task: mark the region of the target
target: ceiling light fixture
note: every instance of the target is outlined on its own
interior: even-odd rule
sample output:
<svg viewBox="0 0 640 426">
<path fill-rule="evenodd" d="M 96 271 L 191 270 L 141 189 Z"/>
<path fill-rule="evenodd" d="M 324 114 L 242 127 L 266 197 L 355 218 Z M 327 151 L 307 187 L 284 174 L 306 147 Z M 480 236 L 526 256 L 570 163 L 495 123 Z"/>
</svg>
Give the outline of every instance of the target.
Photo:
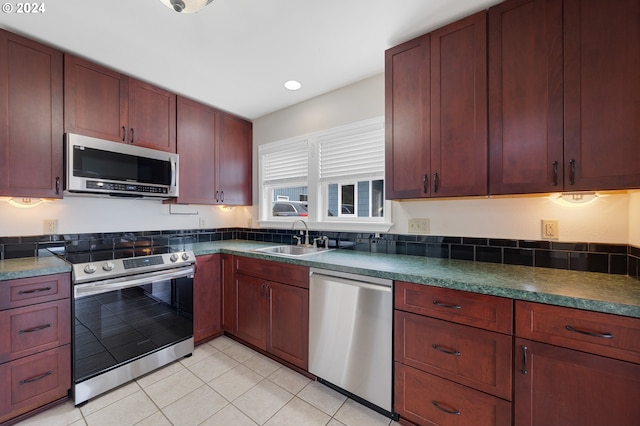
<svg viewBox="0 0 640 426">
<path fill-rule="evenodd" d="M 301 88 L 301 83 L 295 80 L 289 80 L 284 83 L 284 87 L 288 89 L 289 90 L 293 91 L 297 90 Z"/>
<path fill-rule="evenodd" d="M 163 4 L 179 13 L 195 13 L 199 11 L 214 0 L 160 0 Z"/>
</svg>

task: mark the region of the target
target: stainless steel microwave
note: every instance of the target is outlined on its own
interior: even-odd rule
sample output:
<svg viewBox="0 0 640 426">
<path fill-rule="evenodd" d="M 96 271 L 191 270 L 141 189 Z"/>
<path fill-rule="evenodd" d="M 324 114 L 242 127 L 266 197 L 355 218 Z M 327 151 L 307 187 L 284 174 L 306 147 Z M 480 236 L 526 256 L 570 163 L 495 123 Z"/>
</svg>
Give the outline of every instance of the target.
<svg viewBox="0 0 640 426">
<path fill-rule="evenodd" d="M 173 153 L 68 133 L 65 137 L 65 193 L 69 195 L 93 195 L 165 199 L 178 197 L 178 184 L 179 156 Z"/>
</svg>

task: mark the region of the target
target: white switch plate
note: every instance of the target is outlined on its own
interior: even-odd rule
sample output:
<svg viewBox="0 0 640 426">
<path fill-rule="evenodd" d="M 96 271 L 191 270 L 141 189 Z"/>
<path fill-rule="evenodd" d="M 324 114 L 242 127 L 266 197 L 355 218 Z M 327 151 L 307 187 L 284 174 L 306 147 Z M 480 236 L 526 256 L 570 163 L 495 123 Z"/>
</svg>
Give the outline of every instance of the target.
<svg viewBox="0 0 640 426">
<path fill-rule="evenodd" d="M 559 221 L 555 220 L 542 220 L 542 239 L 550 239 L 555 240 L 559 239 Z"/>
<path fill-rule="evenodd" d="M 44 234 L 52 235 L 58 233 L 58 220 L 56 219 L 47 219 L 43 220 L 43 230 Z"/>
<path fill-rule="evenodd" d="M 199 219 L 199 228 L 202 229 L 206 228 L 206 219 L 201 217 Z"/>
<path fill-rule="evenodd" d="M 430 230 L 430 223 L 428 218 L 411 218 L 408 222 L 408 232 L 415 234 L 429 234 Z"/>
</svg>

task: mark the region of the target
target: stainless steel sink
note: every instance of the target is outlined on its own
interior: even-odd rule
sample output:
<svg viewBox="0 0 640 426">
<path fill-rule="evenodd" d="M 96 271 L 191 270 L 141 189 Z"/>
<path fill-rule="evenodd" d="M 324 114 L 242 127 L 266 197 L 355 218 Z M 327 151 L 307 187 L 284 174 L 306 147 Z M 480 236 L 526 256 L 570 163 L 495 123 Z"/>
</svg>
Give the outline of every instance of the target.
<svg viewBox="0 0 640 426">
<path fill-rule="evenodd" d="M 297 257 L 324 252 L 331 251 L 332 249 L 317 248 L 313 247 L 308 247 L 293 245 L 278 245 L 280 246 L 275 246 L 256 249 L 254 251 L 278 255 L 286 256 Z"/>
</svg>

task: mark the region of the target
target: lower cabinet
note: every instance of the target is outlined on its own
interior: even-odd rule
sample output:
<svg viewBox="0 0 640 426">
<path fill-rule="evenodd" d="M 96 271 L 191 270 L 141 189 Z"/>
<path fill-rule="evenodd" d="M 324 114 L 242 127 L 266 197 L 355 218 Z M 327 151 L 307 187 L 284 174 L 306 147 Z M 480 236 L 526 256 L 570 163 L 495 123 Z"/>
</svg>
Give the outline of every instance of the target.
<svg viewBox="0 0 640 426">
<path fill-rule="evenodd" d="M 71 384 L 71 327 L 70 274 L 52 275 L 3 281 L 0 286 L 0 424 L 67 397 Z"/>
<path fill-rule="evenodd" d="M 196 344 L 212 337 L 222 332 L 222 314 L 221 310 L 222 298 L 221 255 L 217 254 L 197 256 L 197 270 L 194 277 L 194 340 Z"/>
<path fill-rule="evenodd" d="M 640 319 L 521 301 L 516 301 L 516 329 L 514 375 L 514 416 L 516 426 L 537 425 L 590 425 L 625 426 L 638 424 L 640 416 Z"/>
<path fill-rule="evenodd" d="M 631 426 L 638 423 L 640 419 L 640 365 L 528 340 L 516 338 L 516 353 L 520 359 L 516 359 L 515 394 L 515 424 L 519 426 L 534 425 L 548 426 L 583 425 Z"/>
<path fill-rule="evenodd" d="M 394 409 L 404 422 L 408 421 L 420 425 L 510 425 L 512 421 L 512 404 L 513 388 L 512 384 L 513 338 L 511 334 L 513 321 L 513 300 L 503 298 L 404 282 L 395 282 L 394 343 L 394 388 L 395 394 Z"/>
<path fill-rule="evenodd" d="M 511 424 L 511 403 L 501 399 L 408 366 L 396 362 L 394 375 L 395 389 L 395 409 L 402 418 L 420 425 L 443 425 L 506 426 Z"/>
<path fill-rule="evenodd" d="M 235 257 L 234 284 L 233 288 L 235 301 L 234 308 L 233 335 L 291 364 L 306 370 L 308 366 L 308 268 L 294 265 L 249 258 Z"/>
</svg>

